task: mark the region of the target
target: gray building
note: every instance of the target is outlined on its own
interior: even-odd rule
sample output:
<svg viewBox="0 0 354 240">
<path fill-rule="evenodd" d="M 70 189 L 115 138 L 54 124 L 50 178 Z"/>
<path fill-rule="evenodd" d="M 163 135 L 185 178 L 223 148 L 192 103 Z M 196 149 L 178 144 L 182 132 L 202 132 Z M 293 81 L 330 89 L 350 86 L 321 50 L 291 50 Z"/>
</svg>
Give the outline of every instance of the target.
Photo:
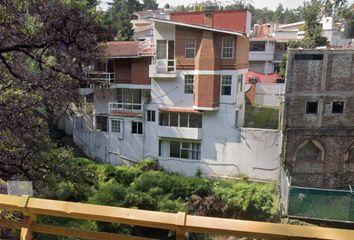
<svg viewBox="0 0 354 240">
<path fill-rule="evenodd" d="M 290 50 L 288 60 L 283 125 L 283 134 L 284 138 L 283 151 L 283 158 L 284 164 L 292 177 L 292 185 L 299 186 L 327 188 L 347 188 L 354 183 L 354 62 L 354 50 Z"/>
</svg>

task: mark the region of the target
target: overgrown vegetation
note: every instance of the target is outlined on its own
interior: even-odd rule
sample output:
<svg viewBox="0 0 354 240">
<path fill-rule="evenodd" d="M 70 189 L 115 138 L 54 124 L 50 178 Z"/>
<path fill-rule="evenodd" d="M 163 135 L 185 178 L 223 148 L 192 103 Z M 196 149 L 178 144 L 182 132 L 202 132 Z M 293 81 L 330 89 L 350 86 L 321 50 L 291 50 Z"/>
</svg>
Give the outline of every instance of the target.
<svg viewBox="0 0 354 240">
<path fill-rule="evenodd" d="M 279 113 L 279 109 L 270 107 L 260 106 L 246 105 L 245 114 L 245 122 L 244 126 L 246 127 L 255 128 L 278 129 Z"/>
<path fill-rule="evenodd" d="M 81 183 L 68 179 L 60 180 L 49 189 L 42 193 L 42 197 L 71 201 L 85 202 L 95 204 L 168 212 L 186 211 L 190 214 L 219 217 L 246 219 L 269 221 L 275 218 L 277 206 L 277 193 L 276 186 L 271 183 L 256 183 L 245 180 L 235 181 L 228 180 L 224 181 L 211 180 L 198 177 L 185 177 L 159 169 L 154 159 L 146 159 L 134 166 L 114 166 L 101 164 L 82 158 L 73 158 L 71 162 L 75 171 L 88 173 Z M 62 226 L 73 226 L 87 229 L 137 235 L 153 236 L 165 239 L 172 236 L 170 232 L 105 223 L 98 223 L 57 218 L 42 218 L 41 221 Z"/>
</svg>

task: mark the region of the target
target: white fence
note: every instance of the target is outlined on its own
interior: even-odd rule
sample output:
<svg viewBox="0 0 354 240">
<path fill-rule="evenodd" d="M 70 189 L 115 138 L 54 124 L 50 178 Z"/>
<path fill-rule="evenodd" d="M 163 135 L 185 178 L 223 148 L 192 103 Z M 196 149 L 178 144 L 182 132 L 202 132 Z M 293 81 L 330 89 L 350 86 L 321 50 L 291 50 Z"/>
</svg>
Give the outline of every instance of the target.
<svg viewBox="0 0 354 240">
<path fill-rule="evenodd" d="M 281 102 L 283 101 L 285 90 L 285 84 L 283 83 L 272 83 L 268 84 L 264 83 L 256 83 L 255 104 L 258 105 L 274 107 L 279 107 Z M 247 88 L 251 84 L 247 84 L 246 86 L 246 90 Z"/>
</svg>

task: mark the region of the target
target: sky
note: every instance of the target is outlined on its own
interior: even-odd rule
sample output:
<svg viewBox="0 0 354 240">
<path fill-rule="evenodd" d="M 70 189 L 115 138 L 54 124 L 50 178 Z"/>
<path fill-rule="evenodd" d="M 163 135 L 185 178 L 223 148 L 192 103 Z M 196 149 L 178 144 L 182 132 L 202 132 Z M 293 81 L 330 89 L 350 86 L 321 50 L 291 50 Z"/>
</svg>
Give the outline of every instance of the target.
<svg viewBox="0 0 354 240">
<path fill-rule="evenodd" d="M 292 8 L 296 8 L 302 5 L 304 0 L 250 0 L 255 7 L 258 8 L 262 8 L 266 7 L 270 9 L 275 10 L 277 6 L 281 3 L 283 5 L 284 9 L 287 8 L 291 9 Z M 196 2 L 196 0 L 157 0 L 157 4 L 158 2 L 161 8 L 162 7 L 167 3 L 168 3 L 173 6 L 180 5 L 187 5 L 191 3 L 195 3 Z M 105 8 L 106 2 L 111 1 L 109 0 L 101 0 L 102 4 L 102 7 Z M 224 2 L 224 3 L 228 2 L 232 2 L 232 0 L 216 0 L 219 2 Z M 197 1 L 198 2 L 202 2 L 202 0 L 197 0 Z"/>
</svg>

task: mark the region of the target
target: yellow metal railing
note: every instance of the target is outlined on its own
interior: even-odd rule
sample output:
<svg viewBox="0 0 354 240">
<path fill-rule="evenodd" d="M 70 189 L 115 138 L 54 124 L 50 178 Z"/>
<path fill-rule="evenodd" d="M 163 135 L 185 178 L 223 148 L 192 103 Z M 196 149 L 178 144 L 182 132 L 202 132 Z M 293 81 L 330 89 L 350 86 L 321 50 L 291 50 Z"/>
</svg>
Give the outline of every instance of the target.
<svg viewBox="0 0 354 240">
<path fill-rule="evenodd" d="M 183 213 L 168 213 L 122 208 L 78 203 L 49 200 L 35 198 L 0 195 L 0 209 L 23 212 L 24 217 L 23 221 L 0 220 L 0 227 L 21 230 L 21 240 L 31 240 L 33 232 L 51 234 L 59 236 L 75 237 L 83 239 L 90 239 L 94 240 L 103 239 L 107 240 L 114 239 L 141 240 L 146 238 L 107 233 L 60 227 L 48 225 L 40 224 L 36 221 L 38 215 L 66 217 L 70 218 L 124 224 L 171 230 L 176 232 L 176 239 L 181 240 L 185 238 L 186 233 L 190 232 L 197 233 L 204 233 L 216 235 L 224 235 L 263 239 L 291 239 L 354 240 L 354 231 L 350 230 L 307 226 L 300 226 L 239 220 L 194 216 Z"/>
</svg>

